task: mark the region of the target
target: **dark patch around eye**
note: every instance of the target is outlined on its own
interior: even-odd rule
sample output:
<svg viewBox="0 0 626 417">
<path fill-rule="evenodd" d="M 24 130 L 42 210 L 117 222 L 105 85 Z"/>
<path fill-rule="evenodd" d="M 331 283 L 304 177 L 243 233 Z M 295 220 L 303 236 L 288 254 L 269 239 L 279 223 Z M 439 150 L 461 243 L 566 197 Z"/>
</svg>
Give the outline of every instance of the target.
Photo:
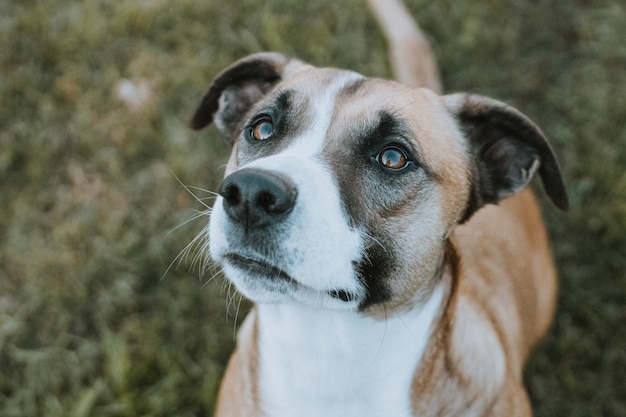
<svg viewBox="0 0 626 417">
<path fill-rule="evenodd" d="M 408 129 L 402 121 L 395 117 L 389 111 L 380 111 L 377 124 L 370 128 L 369 132 L 366 132 L 365 137 L 370 144 L 379 144 L 389 138 L 396 137 L 403 137 L 410 133 Z"/>
<path fill-rule="evenodd" d="M 253 120 L 257 121 L 261 119 L 263 115 L 269 116 L 273 123 L 273 135 L 280 138 L 297 136 L 306 127 L 309 122 L 309 118 L 306 113 L 308 107 L 308 103 L 291 90 L 286 90 L 279 93 L 273 101 L 267 106 L 259 110 Z"/>
<path fill-rule="evenodd" d="M 387 110 L 381 110 L 368 120 L 353 120 L 350 126 L 343 128 L 328 140 L 328 146 L 324 151 L 330 166 L 334 173 L 340 189 L 343 205 L 348 215 L 350 223 L 353 227 L 361 227 L 380 215 L 380 208 L 394 206 L 412 189 L 418 178 L 413 175 L 394 175 L 384 174 L 383 169 L 376 159 L 378 154 L 387 147 L 394 146 L 405 150 L 413 163 L 411 169 L 420 166 L 412 139 L 412 133 L 404 120 Z"/>
<path fill-rule="evenodd" d="M 278 134 L 280 129 L 284 129 L 286 119 L 290 119 L 290 115 L 292 107 L 292 93 L 289 89 L 281 92 L 272 100 L 270 104 L 257 111 L 255 116 L 251 120 L 248 128 L 253 128 L 265 119 L 270 120 L 273 125 L 273 133 Z"/>
<path fill-rule="evenodd" d="M 405 157 L 409 160 L 413 162 L 423 170 L 426 175 L 432 178 L 437 178 L 433 170 L 421 158 L 420 153 L 412 139 L 415 134 L 406 121 L 387 110 L 383 110 L 379 112 L 377 123 L 365 128 L 360 135 L 362 143 L 364 143 L 371 158 L 377 159 L 378 153 L 388 146 L 406 149 Z"/>
<path fill-rule="evenodd" d="M 244 163 L 279 152 L 287 146 L 293 138 L 298 136 L 303 129 L 305 129 L 310 120 L 306 116 L 307 102 L 298 97 L 293 90 L 283 90 L 273 95 L 257 107 L 241 133 L 241 137 L 246 140 L 241 140 L 238 154 L 240 163 Z M 270 121 L 270 125 L 264 125 L 266 121 Z"/>
</svg>

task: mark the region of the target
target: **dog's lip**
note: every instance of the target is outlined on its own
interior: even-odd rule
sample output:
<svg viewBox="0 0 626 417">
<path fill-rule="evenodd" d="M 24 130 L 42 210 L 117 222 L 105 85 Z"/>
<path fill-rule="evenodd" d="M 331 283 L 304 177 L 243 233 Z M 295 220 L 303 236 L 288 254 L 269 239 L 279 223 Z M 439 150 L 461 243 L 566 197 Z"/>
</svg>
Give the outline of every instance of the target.
<svg viewBox="0 0 626 417">
<path fill-rule="evenodd" d="M 247 256 L 236 253 L 228 253 L 223 257 L 234 266 L 252 273 L 256 275 L 260 275 L 273 281 L 278 280 L 287 282 L 294 285 L 298 283 L 287 273 L 282 269 L 265 260 L 255 257 Z"/>
<path fill-rule="evenodd" d="M 237 253 L 228 253 L 223 256 L 231 265 L 249 272 L 263 277 L 272 281 L 279 281 L 286 282 L 295 287 L 308 290 L 312 292 L 323 292 L 335 299 L 345 302 L 349 302 L 358 301 L 358 295 L 352 292 L 341 289 L 333 289 L 324 291 L 316 290 L 305 285 L 292 278 L 289 274 L 279 267 L 266 260 L 254 256 L 244 255 Z"/>
</svg>

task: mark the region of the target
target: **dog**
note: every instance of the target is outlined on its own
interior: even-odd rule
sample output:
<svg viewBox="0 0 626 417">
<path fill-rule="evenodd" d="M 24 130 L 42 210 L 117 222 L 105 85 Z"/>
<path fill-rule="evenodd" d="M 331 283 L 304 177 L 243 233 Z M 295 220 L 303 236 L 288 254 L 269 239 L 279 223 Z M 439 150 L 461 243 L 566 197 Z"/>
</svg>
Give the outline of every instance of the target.
<svg viewBox="0 0 626 417">
<path fill-rule="evenodd" d="M 528 185 L 537 173 L 554 205 L 566 211 L 568 199 L 557 161 L 541 130 L 518 110 L 491 98 L 462 93 L 441 96 L 437 64 L 422 32 L 399 0 L 369 0 L 388 40 L 398 82 L 369 78 L 351 71 L 316 67 L 279 53 L 256 53 L 235 62 L 216 76 L 192 118 L 191 127 L 198 130 L 213 122 L 232 144 L 232 151 L 206 231 L 209 237 L 209 253 L 235 287 L 255 304 L 238 332 L 238 342 L 222 380 L 216 412 L 218 417 L 251 416 L 396 417 L 419 416 L 531 416 L 530 403 L 522 382 L 522 366 L 530 351 L 549 328 L 555 306 L 556 272 L 538 204 Z"/>
</svg>

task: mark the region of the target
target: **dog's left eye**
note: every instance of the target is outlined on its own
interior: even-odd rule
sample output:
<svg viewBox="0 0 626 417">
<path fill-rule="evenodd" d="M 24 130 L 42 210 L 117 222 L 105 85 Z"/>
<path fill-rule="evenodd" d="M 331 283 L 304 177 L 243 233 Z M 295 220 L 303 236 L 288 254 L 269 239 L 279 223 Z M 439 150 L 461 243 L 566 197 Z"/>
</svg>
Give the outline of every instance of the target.
<svg viewBox="0 0 626 417">
<path fill-rule="evenodd" d="M 394 146 L 389 146 L 380 151 L 376 157 L 376 161 L 380 164 L 385 168 L 394 171 L 399 171 L 406 168 L 410 163 L 409 157 L 407 155 L 403 150 L 398 147 Z"/>
<path fill-rule="evenodd" d="M 263 141 L 269 139 L 273 134 L 274 130 L 272 121 L 268 118 L 263 118 L 256 122 L 250 131 L 250 135 L 253 140 L 258 141 Z"/>
</svg>

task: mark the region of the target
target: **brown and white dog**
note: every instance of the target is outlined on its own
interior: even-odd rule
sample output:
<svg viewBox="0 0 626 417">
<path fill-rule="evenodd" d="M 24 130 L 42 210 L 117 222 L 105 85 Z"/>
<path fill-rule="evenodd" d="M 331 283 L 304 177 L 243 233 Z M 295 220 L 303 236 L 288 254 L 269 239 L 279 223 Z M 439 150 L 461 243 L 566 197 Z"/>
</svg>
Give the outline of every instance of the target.
<svg viewBox="0 0 626 417">
<path fill-rule="evenodd" d="M 540 211 L 531 190 L 524 190 L 537 172 L 547 194 L 558 207 L 566 210 L 568 201 L 556 159 L 539 128 L 517 110 L 493 99 L 469 94 L 438 95 L 439 83 L 436 66 L 427 43 L 401 3 L 394 0 L 369 0 L 390 42 L 393 60 L 400 83 L 365 77 L 352 71 L 315 67 L 277 53 L 259 53 L 235 62 L 216 77 L 192 119 L 193 128 L 200 129 L 212 122 L 232 141 L 233 151 L 207 229 L 211 255 L 240 292 L 256 303 L 243 324 L 220 391 L 216 416 L 364 417 L 449 416 L 527 416 L 532 412 L 522 382 L 523 361 L 550 324 L 555 303 L 556 275 Z"/>
</svg>

